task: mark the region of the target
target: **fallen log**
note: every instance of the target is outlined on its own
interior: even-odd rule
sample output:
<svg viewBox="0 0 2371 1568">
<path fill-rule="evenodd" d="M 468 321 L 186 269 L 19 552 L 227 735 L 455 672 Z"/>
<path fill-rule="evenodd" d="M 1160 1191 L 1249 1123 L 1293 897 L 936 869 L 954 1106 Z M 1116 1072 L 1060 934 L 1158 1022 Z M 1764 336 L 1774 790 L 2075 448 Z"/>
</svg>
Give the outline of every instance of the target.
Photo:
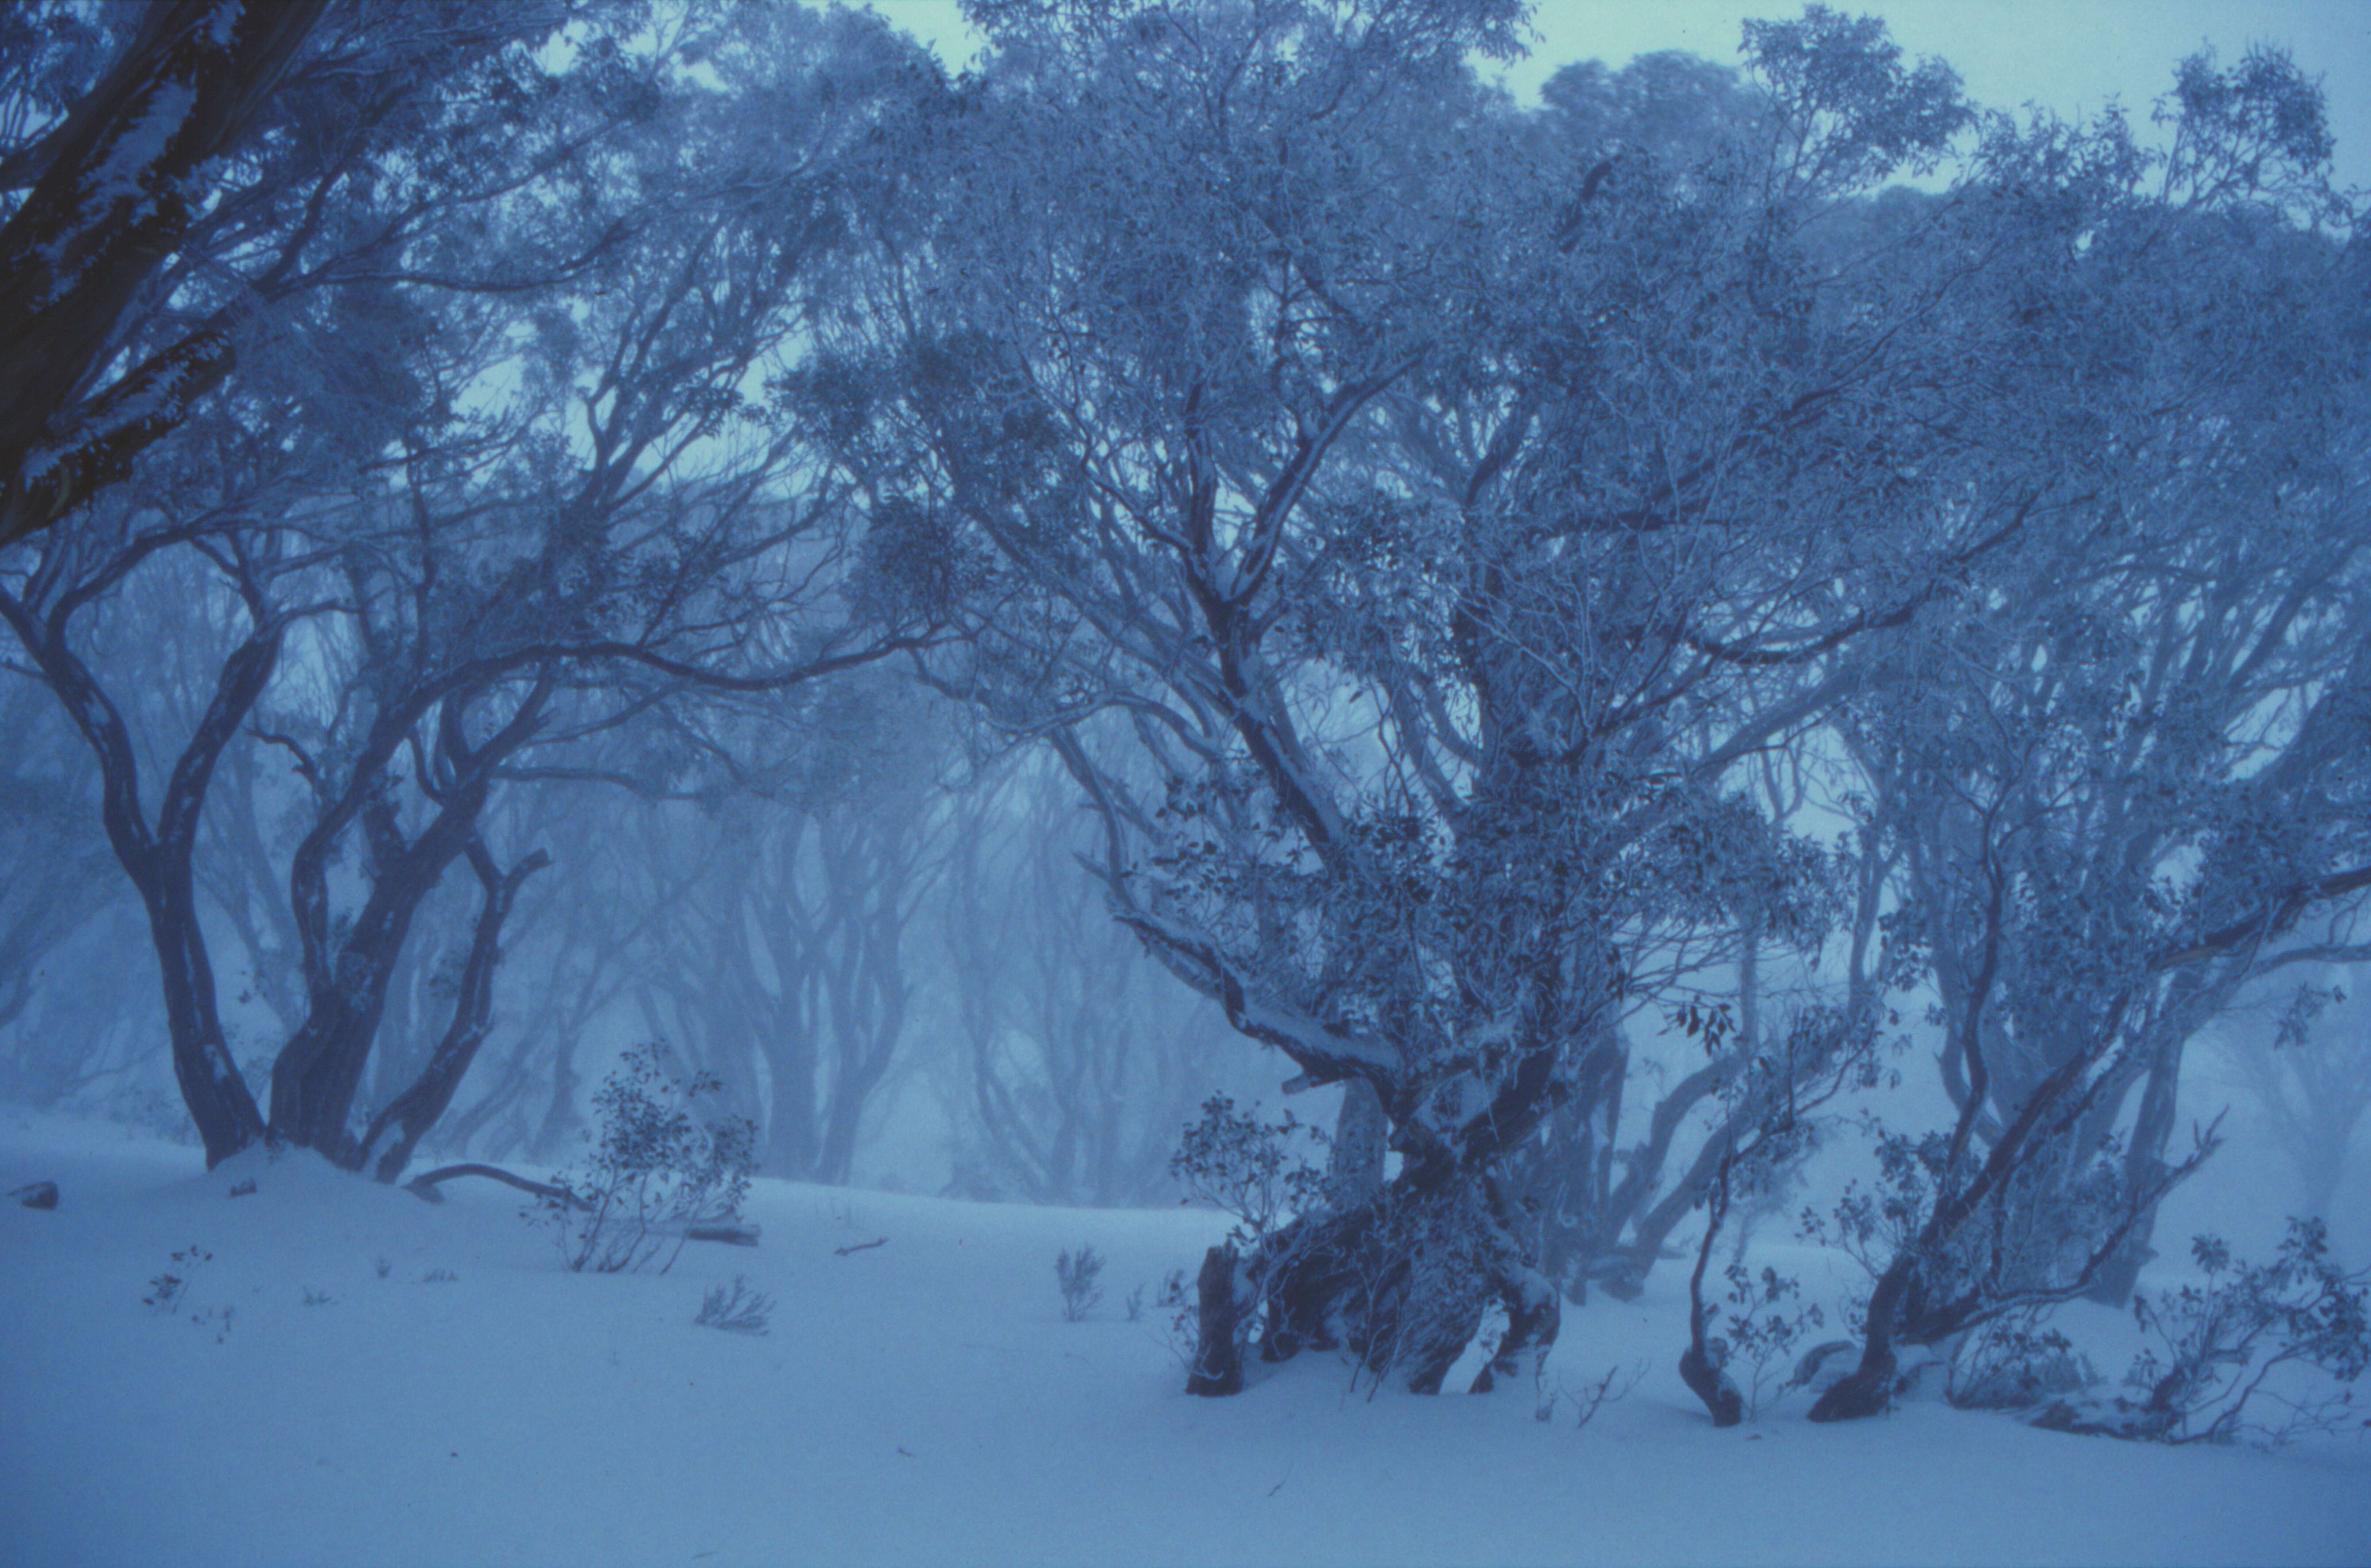
<svg viewBox="0 0 2371 1568">
<path fill-rule="evenodd" d="M 528 1179 L 491 1165 L 467 1162 L 437 1168 L 404 1183 L 404 1190 L 430 1203 L 443 1203 L 444 1195 L 436 1189 L 443 1182 L 462 1177 L 476 1176 L 496 1181 L 549 1202 L 586 1212 L 595 1206 L 568 1188 Z M 721 1216 L 678 1227 L 661 1225 L 648 1227 L 652 1234 L 674 1234 L 678 1228 L 688 1241 L 704 1241 L 747 1247 L 758 1246 L 762 1228 L 758 1224 Z"/>
<path fill-rule="evenodd" d="M 478 1176 L 494 1180 L 540 1198 L 579 1208 L 591 1208 L 589 1204 L 566 1188 L 525 1178 L 491 1165 L 469 1162 L 441 1167 L 404 1182 L 404 1190 L 433 1204 L 444 1202 L 444 1195 L 435 1190 L 442 1182 L 466 1176 Z"/>
</svg>

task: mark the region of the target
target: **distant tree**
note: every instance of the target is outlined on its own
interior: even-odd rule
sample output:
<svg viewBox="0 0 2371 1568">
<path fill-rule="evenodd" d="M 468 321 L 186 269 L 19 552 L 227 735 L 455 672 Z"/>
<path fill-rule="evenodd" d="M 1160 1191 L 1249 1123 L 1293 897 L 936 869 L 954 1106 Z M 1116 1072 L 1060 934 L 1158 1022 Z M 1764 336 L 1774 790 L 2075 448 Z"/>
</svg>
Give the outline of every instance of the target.
<svg viewBox="0 0 2371 1568">
<path fill-rule="evenodd" d="M 9 1027 L 36 996 L 42 966 L 53 951 L 117 895 L 104 841 L 89 831 L 87 781 L 75 766 L 81 759 L 63 751 L 53 717 L 33 709 L 36 693 L 21 680 L 0 678 L 0 726 L 13 740 L 9 770 L 0 777 L 0 1031 Z"/>
<path fill-rule="evenodd" d="M 602 85 L 640 73 L 642 108 L 630 124 L 597 105 L 579 118 L 560 77 L 530 96 L 551 118 L 503 116 L 461 136 L 510 131 L 505 179 L 460 214 L 442 182 L 428 202 L 445 221 L 422 230 L 410 181 L 341 188 L 326 246 L 357 229 L 376 236 L 369 268 L 310 293 L 311 328 L 166 442 L 90 523 L 0 567 L 0 615 L 101 762 L 109 839 L 145 905 L 161 963 L 178 1078 L 214 1161 L 269 1135 L 391 1178 L 447 1104 L 484 1037 L 503 922 L 540 851 L 498 858 L 480 820 L 499 786 L 567 774 L 567 748 L 694 692 L 776 692 L 912 645 L 913 618 L 853 604 L 848 513 L 800 477 L 802 444 L 752 397 L 787 353 L 828 270 L 872 115 L 929 75 L 876 24 L 786 14 L 747 29 L 704 12 L 637 61 L 613 38 L 587 37 L 577 60 Z M 223 754 L 239 743 L 270 744 L 292 758 L 306 816 L 287 872 L 305 1009 L 275 1058 L 267 1122 L 229 1058 L 193 867 L 208 790 Z M 199 562 L 236 633 L 219 643 L 205 708 L 151 804 L 130 726 L 82 650 L 125 580 L 164 555 Z M 415 916 L 456 863 L 480 882 L 476 937 L 455 978 L 449 1027 L 413 1082 L 354 1126 L 354 1104 Z M 515 49 L 473 66 L 501 82 L 543 71 Z M 275 680 L 292 638 L 306 649 L 295 678 Z"/>
<path fill-rule="evenodd" d="M 2283 1002 L 2272 1010 L 2270 1036 L 2240 1009 L 2225 1021 L 2228 1055 L 2266 1123 L 2273 1143 L 2293 1169 L 2298 1182 L 2296 1214 L 2327 1220 L 2349 1159 L 2371 1110 L 2371 1031 L 2363 1020 L 2359 965 L 2322 971 L 2320 981 L 2264 987 Z"/>
<path fill-rule="evenodd" d="M 642 810 L 635 830 L 653 878 L 679 871 L 684 880 L 630 952 L 631 999 L 642 1026 L 721 1080 L 729 1104 L 757 1124 L 759 1165 L 781 1176 L 830 1182 L 850 1181 L 861 1136 L 909 1053 L 927 943 L 921 909 L 941 896 L 946 821 L 940 792 L 948 732 L 922 691 L 884 671 L 815 693 L 795 718 L 795 754 L 728 796 Z"/>
<path fill-rule="evenodd" d="M 1159 1205 L 1175 1196 L 1167 1168 L 1180 1130 L 1205 1097 L 1239 1078 L 1251 1048 L 1145 952 L 1141 941 L 1111 920 L 1102 887 L 1078 863 L 1096 844 L 1094 824 L 1068 774 L 1039 751 L 1015 757 L 954 804 L 953 841 L 939 900 L 960 1055 L 947 1065 L 947 1099 L 958 1129 L 954 1183 L 968 1195 L 1081 1205 Z"/>
</svg>

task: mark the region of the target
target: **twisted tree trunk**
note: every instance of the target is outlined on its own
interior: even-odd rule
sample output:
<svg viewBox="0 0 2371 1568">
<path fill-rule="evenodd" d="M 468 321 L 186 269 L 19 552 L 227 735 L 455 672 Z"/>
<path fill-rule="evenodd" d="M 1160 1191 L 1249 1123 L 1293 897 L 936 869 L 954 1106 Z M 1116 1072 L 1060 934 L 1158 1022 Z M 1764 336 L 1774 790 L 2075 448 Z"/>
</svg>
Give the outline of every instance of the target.
<svg viewBox="0 0 2371 1568">
<path fill-rule="evenodd" d="M 1500 1378 L 1539 1369 L 1561 1326 L 1559 1293 L 1523 1253 L 1505 1214 L 1504 1200 L 1487 1171 L 1438 1156 L 1414 1159 L 1365 1202 L 1297 1218 L 1258 1241 L 1246 1257 L 1215 1247 L 1206 1258 L 1199 1282 L 1199 1341 L 1188 1392 L 1219 1395 L 1241 1390 L 1241 1353 L 1256 1324 L 1262 1362 L 1281 1363 L 1306 1349 L 1348 1348 L 1368 1375 L 1379 1379 L 1397 1372 L 1413 1393 L 1437 1393 L 1496 1302 L 1508 1315 L 1507 1332 L 1469 1391 L 1488 1392 Z"/>
</svg>

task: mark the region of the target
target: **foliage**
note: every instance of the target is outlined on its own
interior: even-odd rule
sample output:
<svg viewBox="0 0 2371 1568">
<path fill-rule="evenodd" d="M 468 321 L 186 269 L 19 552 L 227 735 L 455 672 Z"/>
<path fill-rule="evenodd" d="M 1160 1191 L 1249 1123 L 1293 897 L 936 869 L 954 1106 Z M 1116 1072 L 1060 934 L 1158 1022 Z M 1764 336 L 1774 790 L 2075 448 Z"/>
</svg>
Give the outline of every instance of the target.
<svg viewBox="0 0 2371 1568">
<path fill-rule="evenodd" d="M 756 1336 L 767 1335 L 773 1301 L 771 1296 L 747 1288 L 744 1276 L 736 1274 L 729 1286 L 719 1285 L 706 1292 L 693 1322 L 697 1325 Z"/>
<path fill-rule="evenodd" d="M 1081 1321 L 1105 1294 L 1098 1281 L 1106 1261 L 1090 1245 L 1083 1245 L 1074 1252 L 1066 1251 L 1059 1253 L 1055 1266 L 1065 1321 Z M 1131 1321 L 1140 1309 L 1140 1291 L 1129 1297 Z"/>
<path fill-rule="evenodd" d="M 2029 1308 L 1994 1319 L 1966 1335 L 1953 1347 L 1945 1390 L 1946 1401 L 1961 1409 L 2027 1410 L 2050 1401 L 2081 1393 L 2099 1380 L 2089 1361 L 2060 1330 L 2043 1327 L 2043 1309 Z"/>
<path fill-rule="evenodd" d="M 1783 1393 L 1796 1385 L 1790 1368 L 1798 1348 L 1827 1319 L 1818 1303 L 1796 1305 L 1800 1296 L 1800 1282 L 1766 1264 L 1756 1278 L 1741 1262 L 1726 1268 L 1728 1309 L 1723 1334 L 1708 1343 L 1713 1366 L 1729 1375 L 1743 1396 L 1745 1420 L 1754 1421 Z"/>
<path fill-rule="evenodd" d="M 550 1182 L 563 1196 L 539 1200 L 537 1212 L 551 1227 L 563 1261 L 571 1270 L 607 1273 L 638 1271 L 656 1262 L 662 1274 L 671 1267 L 694 1225 L 736 1218 L 754 1168 L 754 1127 L 743 1117 L 707 1118 L 699 1102 L 718 1092 L 718 1080 L 703 1073 L 679 1085 L 666 1070 L 664 1047 L 653 1042 L 631 1048 L 593 1097 L 599 1131 L 584 1135 L 592 1148 L 580 1170 L 555 1173 Z"/>
<path fill-rule="evenodd" d="M 1235 1239 L 1251 1242 L 1270 1234 L 1290 1215 L 1313 1210 L 1324 1202 L 1324 1180 L 1322 1170 L 1309 1161 L 1302 1150 L 1322 1150 L 1328 1140 L 1323 1130 L 1299 1121 L 1289 1109 L 1273 1124 L 1259 1119 L 1256 1105 L 1238 1112 L 1232 1098 L 1220 1093 L 1204 1101 L 1202 1118 L 1186 1125 L 1170 1162 L 1170 1173 L 1186 1190 L 1187 1201 L 1198 1200 L 1236 1217 Z"/>
<path fill-rule="evenodd" d="M 2040 1423 L 2053 1427 L 2177 1444 L 2235 1441 L 2246 1435 L 2274 1444 L 2346 1425 L 2353 1408 L 2352 1387 L 2371 1363 L 2371 1270 L 2345 1271 L 2329 1253 L 2325 1226 L 2317 1218 L 2293 1220 L 2273 1262 L 2252 1265 L 2234 1259 L 2222 1239 L 2203 1234 L 2193 1239 L 2192 1256 L 2206 1283 L 2135 1295 L 2132 1310 L 2152 1343 L 2136 1356 L 2123 1381 L 2141 1397 L 2117 1397 L 2103 1409 L 2054 1404 Z M 2268 1418 L 2250 1409 L 2267 1404 L 2280 1412 Z"/>
</svg>

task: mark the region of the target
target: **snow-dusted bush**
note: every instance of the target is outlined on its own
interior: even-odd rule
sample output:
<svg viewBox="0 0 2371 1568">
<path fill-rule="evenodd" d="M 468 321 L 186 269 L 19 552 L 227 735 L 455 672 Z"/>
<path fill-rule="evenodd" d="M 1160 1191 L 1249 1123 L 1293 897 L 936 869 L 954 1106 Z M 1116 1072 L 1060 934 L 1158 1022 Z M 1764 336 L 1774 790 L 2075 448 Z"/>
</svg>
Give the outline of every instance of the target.
<svg viewBox="0 0 2371 1568">
<path fill-rule="evenodd" d="M 747 1288 L 745 1277 L 736 1274 L 729 1286 L 720 1285 L 706 1292 L 694 1321 L 696 1325 L 758 1336 L 767 1335 L 774 1302 L 769 1295 Z"/>
<path fill-rule="evenodd" d="M 2135 1293 L 2133 1312 L 2152 1343 L 2136 1356 L 2124 1382 L 2142 1396 L 2089 1405 L 2062 1400 L 2036 1423 L 2055 1429 L 2171 1443 L 2229 1442 L 2247 1435 L 2275 1444 L 2341 1426 L 2352 1413 L 2352 1388 L 2371 1362 L 2371 1270 L 2346 1273 L 2329 1256 L 2325 1226 L 2318 1219 L 2294 1219 L 2273 1262 L 2257 1265 L 2236 1262 L 2220 1238 L 2195 1237 L 2192 1252 L 2207 1283 L 2168 1291 Z M 2267 1406 L 2280 1412 L 2267 1419 L 2250 1412 Z"/>
<path fill-rule="evenodd" d="M 1200 1199 L 1238 1219 L 1238 1240 L 1251 1241 L 1267 1234 L 1291 1213 L 1313 1207 L 1323 1199 L 1324 1178 L 1295 1145 L 1322 1151 L 1326 1140 L 1322 1129 L 1299 1122 L 1289 1109 L 1274 1124 L 1258 1119 L 1256 1106 L 1239 1112 L 1231 1097 L 1219 1093 L 1204 1102 L 1202 1118 L 1186 1125 L 1168 1168 L 1191 1198 Z"/>
<path fill-rule="evenodd" d="M 1066 1251 L 1058 1255 L 1056 1269 L 1065 1321 L 1081 1321 L 1104 1295 L 1098 1281 L 1105 1261 L 1091 1245 L 1083 1245 L 1074 1252 Z"/>
<path fill-rule="evenodd" d="M 2009 1314 L 1981 1326 L 1958 1343 L 1950 1358 L 1944 1395 L 1948 1402 L 1960 1409 L 2024 1410 L 2082 1392 L 2099 1381 L 2097 1371 L 2062 1332 L 2042 1326 L 2043 1310 L 2038 1309 Z"/>
<path fill-rule="evenodd" d="M 650 1043 L 631 1049 L 593 1098 L 601 1126 L 583 1170 L 554 1173 L 551 1183 L 561 1194 L 540 1200 L 538 1211 L 554 1228 L 558 1246 L 569 1269 L 607 1273 L 637 1271 L 657 1261 L 661 1273 L 671 1267 L 694 1226 L 736 1218 L 754 1168 L 755 1127 L 744 1117 L 704 1118 L 697 1104 L 722 1088 L 714 1076 L 701 1073 L 680 1084 L 664 1068 L 661 1046 Z"/>
</svg>

